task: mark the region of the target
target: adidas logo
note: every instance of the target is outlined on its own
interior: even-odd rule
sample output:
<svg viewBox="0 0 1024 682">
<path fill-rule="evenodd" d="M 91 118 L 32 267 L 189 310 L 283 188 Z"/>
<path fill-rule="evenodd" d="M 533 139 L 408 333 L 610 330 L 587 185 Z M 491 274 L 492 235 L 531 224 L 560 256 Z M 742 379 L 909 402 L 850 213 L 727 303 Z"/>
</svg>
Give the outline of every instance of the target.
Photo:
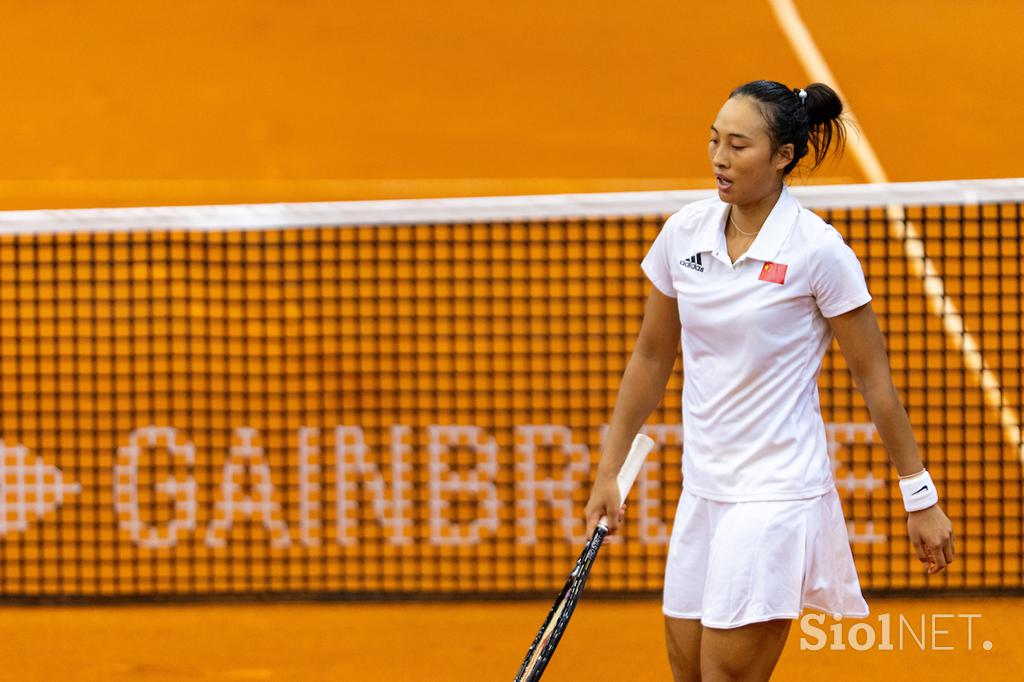
<svg viewBox="0 0 1024 682">
<path fill-rule="evenodd" d="M 698 253 L 688 258 L 680 261 L 680 265 L 694 270 L 698 272 L 703 272 L 704 268 L 702 264 L 701 255 L 702 254 Z"/>
</svg>

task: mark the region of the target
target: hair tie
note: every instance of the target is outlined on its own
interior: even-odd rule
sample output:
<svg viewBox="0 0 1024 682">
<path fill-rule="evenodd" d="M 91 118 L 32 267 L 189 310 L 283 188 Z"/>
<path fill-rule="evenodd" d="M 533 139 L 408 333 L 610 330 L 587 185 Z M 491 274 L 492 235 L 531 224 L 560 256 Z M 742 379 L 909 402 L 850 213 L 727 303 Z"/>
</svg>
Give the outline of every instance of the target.
<svg viewBox="0 0 1024 682">
<path fill-rule="evenodd" d="M 802 104 L 806 104 L 807 93 L 804 89 L 800 89 L 797 93 L 797 94 L 800 99 Z"/>
</svg>

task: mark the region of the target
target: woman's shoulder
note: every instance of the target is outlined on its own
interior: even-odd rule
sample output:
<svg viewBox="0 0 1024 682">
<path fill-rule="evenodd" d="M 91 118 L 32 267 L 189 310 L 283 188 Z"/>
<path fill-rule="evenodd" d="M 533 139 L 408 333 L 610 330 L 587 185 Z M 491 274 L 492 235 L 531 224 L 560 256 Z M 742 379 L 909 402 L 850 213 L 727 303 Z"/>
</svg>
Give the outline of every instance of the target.
<svg viewBox="0 0 1024 682">
<path fill-rule="evenodd" d="M 819 215 L 801 206 L 796 228 L 798 235 L 798 242 L 801 246 L 812 272 L 827 273 L 842 263 L 857 261 L 857 256 L 847 243 L 843 234 Z"/>
<path fill-rule="evenodd" d="M 800 206 L 796 229 L 798 230 L 802 242 L 813 255 L 845 245 L 845 240 L 842 234 L 833 226 L 812 210 Z"/>
</svg>

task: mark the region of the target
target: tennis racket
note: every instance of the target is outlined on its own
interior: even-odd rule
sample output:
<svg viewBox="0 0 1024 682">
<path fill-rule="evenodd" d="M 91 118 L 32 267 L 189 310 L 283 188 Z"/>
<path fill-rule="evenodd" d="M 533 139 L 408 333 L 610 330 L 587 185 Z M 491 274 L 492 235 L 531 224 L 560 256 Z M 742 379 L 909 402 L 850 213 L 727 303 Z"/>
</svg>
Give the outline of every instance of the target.
<svg viewBox="0 0 1024 682">
<path fill-rule="evenodd" d="M 608 531 L 607 517 L 601 517 L 591 538 L 585 546 L 573 570 L 561 590 L 527 653 L 515 678 L 515 682 L 536 682 L 540 679 L 558 644 L 580 597 L 594 560 Z M 616 478 L 621 502 L 625 500 L 648 454 L 654 445 L 654 441 L 645 435 L 638 433 Z"/>
</svg>

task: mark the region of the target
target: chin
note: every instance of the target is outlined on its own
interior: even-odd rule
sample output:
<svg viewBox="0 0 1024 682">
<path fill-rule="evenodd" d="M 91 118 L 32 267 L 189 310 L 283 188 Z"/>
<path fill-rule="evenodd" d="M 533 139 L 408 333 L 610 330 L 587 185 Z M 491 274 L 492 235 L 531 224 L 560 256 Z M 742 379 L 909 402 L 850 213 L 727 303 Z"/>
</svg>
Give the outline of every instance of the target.
<svg viewBox="0 0 1024 682">
<path fill-rule="evenodd" d="M 740 203 L 741 199 L 734 186 L 724 190 L 722 189 L 717 189 L 718 196 L 723 203 L 736 204 Z"/>
</svg>

